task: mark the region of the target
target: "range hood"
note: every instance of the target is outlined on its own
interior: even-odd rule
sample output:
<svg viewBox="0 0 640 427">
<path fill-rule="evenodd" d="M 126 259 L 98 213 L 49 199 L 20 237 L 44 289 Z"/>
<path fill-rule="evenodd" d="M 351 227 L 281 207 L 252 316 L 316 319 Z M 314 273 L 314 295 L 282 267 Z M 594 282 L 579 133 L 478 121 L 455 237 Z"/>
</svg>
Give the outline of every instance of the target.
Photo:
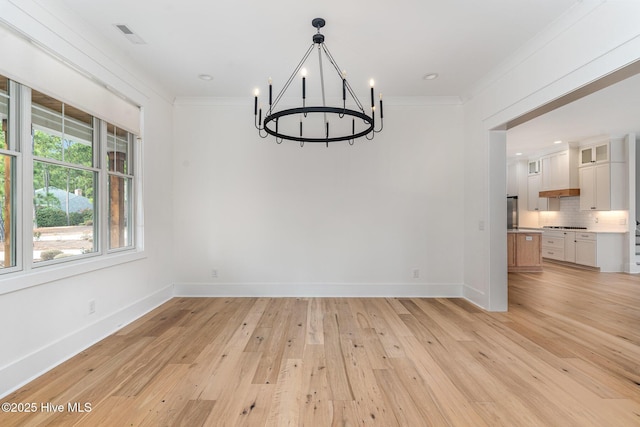
<svg viewBox="0 0 640 427">
<path fill-rule="evenodd" d="M 539 191 L 539 197 L 544 198 L 555 198 L 575 196 L 580 196 L 580 188 L 569 188 L 567 189 L 555 190 Z"/>
</svg>

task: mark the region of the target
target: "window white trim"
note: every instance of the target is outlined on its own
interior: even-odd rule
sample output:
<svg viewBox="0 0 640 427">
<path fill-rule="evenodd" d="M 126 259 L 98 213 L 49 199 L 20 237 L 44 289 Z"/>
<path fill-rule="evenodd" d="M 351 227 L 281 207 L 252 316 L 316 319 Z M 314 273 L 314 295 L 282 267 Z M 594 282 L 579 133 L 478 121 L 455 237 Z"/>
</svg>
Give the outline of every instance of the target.
<svg viewBox="0 0 640 427">
<path fill-rule="evenodd" d="M 5 294 L 75 276 L 125 263 L 141 260 L 146 258 L 146 253 L 142 251 L 135 251 L 129 250 L 129 251 L 100 256 L 89 257 L 52 265 L 48 265 L 47 268 L 37 267 L 28 271 L 24 271 L 20 274 L 6 275 L 0 276 L 0 295 Z"/>
<path fill-rule="evenodd" d="M 133 181 L 130 197 L 133 223 L 132 246 L 108 250 L 108 214 L 109 204 L 107 187 L 109 176 L 107 168 L 106 121 L 95 118 L 94 147 L 94 166 L 90 167 L 34 156 L 32 152 L 32 119 L 31 88 L 10 81 L 12 92 L 10 92 L 10 116 L 9 149 L 0 149 L 0 154 L 15 156 L 15 197 L 14 202 L 17 212 L 15 220 L 16 256 L 16 266 L 0 269 L 0 295 L 86 273 L 146 258 L 146 254 L 143 250 L 143 212 L 142 187 L 143 177 L 142 154 L 142 141 L 139 136 L 133 136 L 129 154 L 131 158 L 128 170 L 134 172 L 125 174 L 113 173 Z M 76 257 L 33 263 L 33 208 L 32 198 L 27 196 L 33 191 L 33 169 L 34 161 L 40 161 L 61 166 L 90 171 L 97 174 L 95 196 L 98 205 L 94 213 L 94 222 L 98 224 L 95 245 L 96 252 Z"/>
</svg>

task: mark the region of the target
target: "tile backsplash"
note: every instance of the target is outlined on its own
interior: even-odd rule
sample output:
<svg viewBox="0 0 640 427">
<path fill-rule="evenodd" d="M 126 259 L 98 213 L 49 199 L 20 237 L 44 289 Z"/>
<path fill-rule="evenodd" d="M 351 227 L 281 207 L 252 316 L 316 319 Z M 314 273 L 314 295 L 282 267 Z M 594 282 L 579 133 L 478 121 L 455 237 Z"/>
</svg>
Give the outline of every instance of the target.
<svg viewBox="0 0 640 427">
<path fill-rule="evenodd" d="M 540 227 L 545 226 L 569 226 L 586 227 L 591 230 L 596 231 L 627 231 L 628 227 L 628 211 L 580 211 L 580 200 L 579 196 L 574 197 L 564 197 L 560 198 L 560 210 L 540 212 L 538 220 Z"/>
</svg>

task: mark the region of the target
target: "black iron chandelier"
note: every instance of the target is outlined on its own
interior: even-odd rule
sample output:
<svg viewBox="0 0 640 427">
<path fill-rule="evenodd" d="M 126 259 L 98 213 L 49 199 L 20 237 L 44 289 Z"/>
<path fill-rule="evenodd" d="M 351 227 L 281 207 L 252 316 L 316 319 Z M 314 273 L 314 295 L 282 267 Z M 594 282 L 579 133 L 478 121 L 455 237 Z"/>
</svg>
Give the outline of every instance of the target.
<svg viewBox="0 0 640 427">
<path fill-rule="evenodd" d="M 311 21 L 317 33 L 313 35 L 313 42 L 281 90 L 274 99 L 273 94 L 272 78 L 269 79 L 269 104 L 263 119 L 262 107 L 259 103 L 259 90 L 255 89 L 254 112 L 254 122 L 260 137 L 265 138 L 272 134 L 279 145 L 283 140 L 298 141 L 302 147 L 306 143 L 324 143 L 328 147 L 329 142 L 348 141 L 351 146 L 357 138 L 364 137 L 370 141 L 383 127 L 383 109 L 382 94 L 379 95 L 379 106 L 380 122 L 379 129 L 376 129 L 374 94 L 374 81 L 370 80 L 371 105 L 368 113 L 355 94 L 346 77 L 346 72 L 339 67 L 324 42 L 324 38 L 319 29 L 325 26 L 325 19 L 316 18 Z M 307 105 L 307 89 L 306 84 L 307 70 L 303 67 L 314 48 L 318 50 L 319 75 L 320 87 L 322 101 L 321 105 Z M 334 106 L 327 106 L 322 58 L 323 54 L 338 74 L 342 90 L 342 105 Z M 279 110 L 275 109 L 298 74 L 301 74 L 302 106 Z"/>
</svg>

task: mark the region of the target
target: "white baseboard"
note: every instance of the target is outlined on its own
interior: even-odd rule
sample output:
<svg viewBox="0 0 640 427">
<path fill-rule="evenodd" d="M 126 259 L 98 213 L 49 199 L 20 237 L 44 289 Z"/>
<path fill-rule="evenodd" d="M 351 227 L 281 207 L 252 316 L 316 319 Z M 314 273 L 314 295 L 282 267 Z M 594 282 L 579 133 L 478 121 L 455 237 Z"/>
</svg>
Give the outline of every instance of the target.
<svg viewBox="0 0 640 427">
<path fill-rule="evenodd" d="M 5 396 L 94 344 L 164 303 L 173 297 L 172 286 L 168 286 L 113 313 L 40 349 L 10 364 L 0 368 L 0 398 Z"/>
<path fill-rule="evenodd" d="M 342 283 L 303 283 L 299 284 L 289 283 L 202 283 L 175 283 L 174 288 L 174 296 L 179 297 L 449 297 L 454 298 L 463 296 L 461 284 L 364 284 Z"/>
<path fill-rule="evenodd" d="M 607 264 L 602 264 L 600 267 L 600 272 L 626 272 L 628 269 L 626 265 L 617 263 L 605 263 Z"/>
<path fill-rule="evenodd" d="M 481 308 L 485 307 L 489 304 L 486 300 L 486 294 L 483 292 L 471 287 L 467 285 L 463 285 L 463 296 L 465 299 Z"/>
</svg>

